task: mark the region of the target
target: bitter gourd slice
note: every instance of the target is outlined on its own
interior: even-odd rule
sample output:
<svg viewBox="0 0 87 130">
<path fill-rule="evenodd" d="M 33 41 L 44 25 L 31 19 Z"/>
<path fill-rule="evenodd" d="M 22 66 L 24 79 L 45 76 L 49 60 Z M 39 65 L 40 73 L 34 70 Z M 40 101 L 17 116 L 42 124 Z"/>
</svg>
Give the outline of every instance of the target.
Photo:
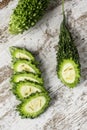
<svg viewBox="0 0 87 130">
<path fill-rule="evenodd" d="M 17 73 L 13 75 L 12 74 L 11 81 L 11 82 L 16 83 L 20 82 L 21 81 L 25 81 L 25 80 L 33 82 L 40 84 L 43 84 L 43 79 L 42 78 L 37 76 L 36 74 L 31 73 L 27 73 L 23 72 L 25 73 Z"/>
<path fill-rule="evenodd" d="M 23 48 L 23 49 L 15 47 L 10 47 L 10 50 L 13 60 L 16 58 L 17 59 L 24 59 L 28 60 L 33 61 L 35 60 L 34 56 L 27 50 Z"/>
<path fill-rule="evenodd" d="M 16 72 L 24 72 L 22 71 L 26 72 L 24 71 L 29 72 L 40 75 L 41 74 L 40 70 L 36 67 L 37 66 L 33 64 L 29 61 L 25 60 L 19 60 L 15 62 L 14 62 L 12 66 L 13 70 Z"/>
<path fill-rule="evenodd" d="M 58 76 L 64 84 L 70 87 L 74 87 L 79 83 L 80 79 L 80 68 L 79 55 L 76 47 L 74 43 L 73 42 L 71 35 L 67 26 L 66 21 L 64 10 L 64 0 L 63 3 L 63 21 L 60 28 L 59 45 L 58 43 L 59 47 L 57 57 L 58 63 L 57 70 Z"/>
<path fill-rule="evenodd" d="M 32 94 L 38 92 L 45 92 L 46 94 L 46 91 L 44 87 L 40 85 L 26 81 L 24 82 L 20 82 L 16 84 L 13 84 L 12 90 L 13 92 L 16 96 L 18 98 L 21 100 L 25 99 L 25 98 L 30 96 Z"/>
<path fill-rule="evenodd" d="M 30 97 L 24 100 L 21 104 L 17 106 L 17 110 L 18 110 L 20 115 L 21 115 L 22 118 L 34 118 L 38 116 L 44 112 L 47 108 L 49 106 L 50 100 L 50 96 L 48 94 L 44 93 L 37 93 L 30 96 Z"/>
<path fill-rule="evenodd" d="M 23 31 L 25 30 L 29 30 L 27 29 L 35 25 L 40 18 L 41 18 L 44 13 L 44 12 L 48 5 L 49 0 L 19 0 L 17 7 L 15 8 L 12 15 L 11 16 L 9 24 L 9 30 L 11 34 L 16 34 L 25 32 Z"/>
</svg>

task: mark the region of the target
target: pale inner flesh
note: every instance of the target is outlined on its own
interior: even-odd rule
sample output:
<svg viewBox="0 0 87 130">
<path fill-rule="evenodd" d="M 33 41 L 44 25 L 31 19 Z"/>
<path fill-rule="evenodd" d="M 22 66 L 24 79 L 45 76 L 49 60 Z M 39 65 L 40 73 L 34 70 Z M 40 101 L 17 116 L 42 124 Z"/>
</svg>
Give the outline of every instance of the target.
<svg viewBox="0 0 87 130">
<path fill-rule="evenodd" d="M 32 94 L 33 93 L 37 92 L 41 92 L 41 90 L 35 87 L 31 86 L 22 86 L 20 92 L 23 97 L 26 97 Z"/>
<path fill-rule="evenodd" d="M 68 83 L 73 83 L 75 79 L 75 70 L 72 64 L 70 63 L 68 63 L 64 65 L 62 71 L 62 76 L 64 80 Z"/>
<path fill-rule="evenodd" d="M 31 100 L 30 102 L 25 105 L 25 109 L 28 113 L 32 113 L 37 112 L 45 105 L 46 101 L 45 97 L 41 96 L 40 96 L 36 98 Z"/>
<path fill-rule="evenodd" d="M 35 73 L 34 69 L 33 69 L 28 65 L 24 63 L 23 63 L 19 65 L 18 65 L 17 69 L 19 72 L 26 71 Z"/>
<path fill-rule="evenodd" d="M 21 53 L 17 53 L 16 55 L 16 59 L 17 58 L 29 59 L 30 61 L 30 58 L 25 54 Z"/>
<path fill-rule="evenodd" d="M 21 81 L 28 80 L 36 82 L 40 82 L 39 81 L 31 77 L 26 76 L 22 76 L 17 78 L 17 82 Z"/>
</svg>

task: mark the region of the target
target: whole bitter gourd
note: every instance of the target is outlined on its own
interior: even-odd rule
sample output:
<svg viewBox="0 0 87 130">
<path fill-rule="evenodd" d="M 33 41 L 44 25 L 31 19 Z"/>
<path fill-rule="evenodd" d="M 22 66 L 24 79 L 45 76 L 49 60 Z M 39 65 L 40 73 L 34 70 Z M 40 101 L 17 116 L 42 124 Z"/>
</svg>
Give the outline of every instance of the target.
<svg viewBox="0 0 87 130">
<path fill-rule="evenodd" d="M 67 86 L 71 87 L 71 88 L 76 86 L 79 83 L 80 79 L 80 68 L 79 55 L 76 47 L 74 43 L 68 28 L 67 26 L 64 10 L 64 0 L 63 2 L 63 22 L 61 23 L 60 32 L 59 41 L 58 45 L 59 47 L 57 55 L 58 66 L 57 67 L 57 71 L 59 79 L 61 79 L 62 82 Z"/>
<path fill-rule="evenodd" d="M 25 30 L 29 30 L 27 29 L 35 25 L 37 22 L 43 15 L 48 5 L 49 1 L 50 0 L 19 0 L 18 3 L 17 7 L 15 8 L 12 15 L 11 16 L 9 24 L 9 30 L 11 34 L 16 34 L 25 32 L 23 31 Z"/>
</svg>

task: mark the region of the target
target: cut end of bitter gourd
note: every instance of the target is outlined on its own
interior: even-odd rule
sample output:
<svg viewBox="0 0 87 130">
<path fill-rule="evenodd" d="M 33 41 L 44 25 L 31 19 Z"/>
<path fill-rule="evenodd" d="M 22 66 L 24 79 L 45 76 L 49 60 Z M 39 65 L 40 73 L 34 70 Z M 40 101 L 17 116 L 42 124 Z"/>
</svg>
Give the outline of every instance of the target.
<svg viewBox="0 0 87 130">
<path fill-rule="evenodd" d="M 20 82 L 16 84 L 13 84 L 13 89 L 12 87 L 13 92 L 16 96 L 18 98 L 21 100 L 25 99 L 25 98 L 30 96 L 32 94 L 38 92 L 45 92 L 46 94 L 46 91 L 44 87 L 40 85 L 26 81 L 24 82 Z"/>
<path fill-rule="evenodd" d="M 28 98 L 24 100 L 26 101 L 23 102 L 19 105 L 18 105 L 17 109 L 22 117 L 27 118 L 34 118 L 38 116 L 44 112 L 49 105 L 50 101 L 50 98 L 48 94 L 44 93 L 37 93 L 32 95 Z"/>
<path fill-rule="evenodd" d="M 14 62 L 12 67 L 15 72 L 21 72 L 25 71 L 26 72 L 30 72 L 36 74 L 41 74 L 40 70 L 34 65 L 29 61 L 25 60 L 19 60 L 15 62 Z"/>
<path fill-rule="evenodd" d="M 21 81 L 29 81 L 34 82 L 39 84 L 43 84 L 43 79 L 32 73 L 28 73 L 24 72 L 25 73 L 17 73 L 13 75 L 12 74 L 11 81 L 11 82 L 16 83 L 20 82 Z"/>
<path fill-rule="evenodd" d="M 69 59 L 65 59 L 67 60 L 63 60 L 60 65 L 58 69 L 58 75 L 62 82 L 66 85 L 70 87 L 74 87 L 79 83 L 80 77 L 80 72 L 78 64 L 76 64 L 73 60 Z"/>
<path fill-rule="evenodd" d="M 14 58 L 19 59 L 24 59 L 28 60 L 33 61 L 35 60 L 33 56 L 30 52 L 25 49 L 23 49 L 15 47 L 10 47 L 10 51 L 13 59 L 16 59 Z"/>
</svg>

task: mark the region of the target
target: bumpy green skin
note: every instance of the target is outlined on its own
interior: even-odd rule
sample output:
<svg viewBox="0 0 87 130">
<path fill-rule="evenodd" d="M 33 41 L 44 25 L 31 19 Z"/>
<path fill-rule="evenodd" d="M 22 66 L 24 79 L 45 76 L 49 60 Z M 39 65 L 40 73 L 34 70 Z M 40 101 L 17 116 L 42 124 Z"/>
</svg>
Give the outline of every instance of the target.
<svg viewBox="0 0 87 130">
<path fill-rule="evenodd" d="M 12 75 L 11 79 L 11 83 L 17 83 L 21 81 L 29 81 L 34 82 L 40 84 L 43 84 L 43 80 L 40 76 L 39 78 L 38 75 L 32 73 L 28 73 L 24 72 L 25 73 L 17 73 Z M 32 78 L 32 79 L 31 80 L 31 78 Z M 36 81 L 34 81 L 34 80 L 35 80 Z"/>
<path fill-rule="evenodd" d="M 23 86 L 31 86 L 37 88 L 42 92 L 47 93 L 46 89 L 42 86 L 31 82 L 25 81 L 26 82 L 21 82 L 14 84 L 13 84 L 12 88 L 12 92 L 16 95 L 17 99 L 22 100 L 26 99 L 26 98 L 31 96 L 29 94 L 27 97 L 23 97 L 20 91 Z M 33 94 L 32 92 L 31 94 Z M 36 92 L 35 91 L 35 93 L 36 93 Z"/>
<path fill-rule="evenodd" d="M 57 70 L 58 76 L 64 84 L 72 88 L 74 87 L 79 83 L 80 79 L 80 68 L 79 55 L 76 47 L 73 42 L 71 35 L 67 27 L 65 20 L 65 17 L 61 25 L 60 29 L 59 44 L 58 43 L 59 47 L 57 55 L 57 59 L 58 63 Z M 75 70 L 76 75 L 75 80 L 74 82 L 70 84 L 71 83 L 66 83 L 68 82 L 64 81 L 61 75 L 62 66 L 65 64 L 65 60 L 69 60 L 68 61 L 70 60 L 70 62 L 73 62 Z"/>
<path fill-rule="evenodd" d="M 13 60 L 18 59 L 24 59 L 32 61 L 35 61 L 35 59 L 33 55 L 27 50 L 23 48 L 23 49 L 16 47 L 11 47 L 9 48 L 10 50 L 11 55 L 13 59 Z M 20 53 L 23 54 L 27 56 L 27 58 L 21 57 L 18 58 L 17 55 L 18 54 Z"/>
<path fill-rule="evenodd" d="M 35 25 L 40 18 L 41 18 L 44 13 L 44 12 L 48 5 L 49 1 L 50 0 L 19 0 L 17 7 L 15 8 L 12 15 L 11 16 L 9 24 L 9 30 L 11 34 L 16 34 L 25 32 L 23 31 L 25 30 L 29 30 L 27 29 Z"/>
<path fill-rule="evenodd" d="M 41 73 L 39 69 L 38 69 L 36 65 L 32 64 L 30 61 L 24 60 L 19 60 L 15 62 L 14 62 L 12 66 L 12 68 L 14 71 L 15 72 L 30 72 L 36 74 L 41 75 Z M 22 71 L 18 70 L 18 66 L 22 65 L 25 64 L 32 68 L 35 72 L 32 72 L 31 70 L 25 69 L 20 70 Z"/>
<path fill-rule="evenodd" d="M 32 94 L 29 98 L 25 99 L 26 100 L 21 103 L 21 104 L 17 106 L 17 110 L 18 110 L 21 117 L 24 118 L 36 118 L 37 117 L 44 112 L 46 112 L 44 111 L 48 108 L 50 101 L 50 96 L 46 93 L 35 93 L 37 94 Z M 24 110 L 25 105 L 31 101 L 33 99 L 39 97 L 40 96 L 44 96 L 46 98 L 46 102 L 44 106 L 43 105 L 42 109 L 37 112 L 33 113 L 27 113 L 25 109 Z"/>
</svg>

